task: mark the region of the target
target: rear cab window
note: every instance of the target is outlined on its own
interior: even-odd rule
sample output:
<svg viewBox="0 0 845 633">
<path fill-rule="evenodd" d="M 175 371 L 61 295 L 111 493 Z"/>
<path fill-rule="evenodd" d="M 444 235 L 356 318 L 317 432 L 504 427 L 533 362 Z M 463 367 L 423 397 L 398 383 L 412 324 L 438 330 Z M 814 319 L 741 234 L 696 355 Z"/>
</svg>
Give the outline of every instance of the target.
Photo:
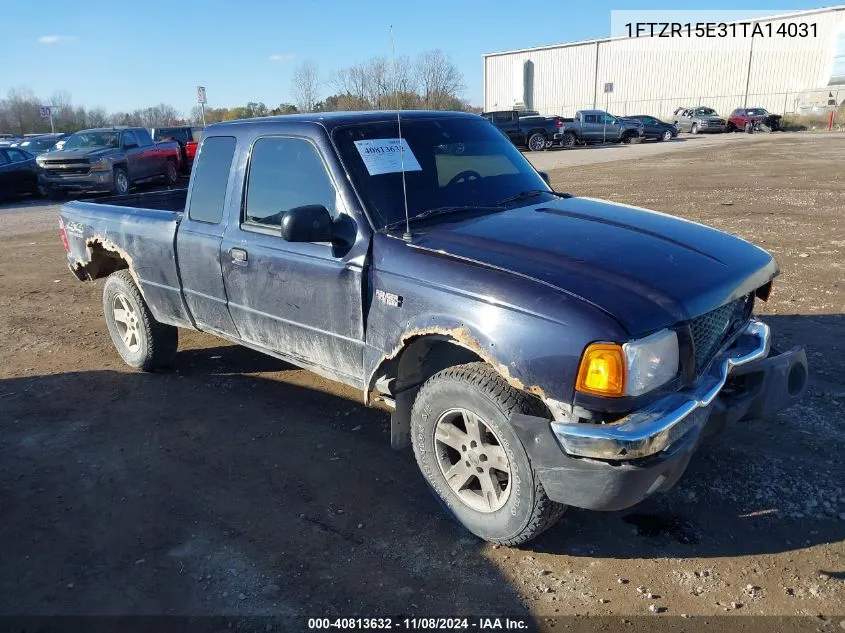
<svg viewBox="0 0 845 633">
<path fill-rule="evenodd" d="M 200 145 L 192 179 L 188 213 L 188 217 L 192 220 L 205 223 L 218 224 L 222 221 L 229 176 L 236 146 L 236 138 L 229 136 L 212 136 L 206 138 Z"/>
<path fill-rule="evenodd" d="M 183 144 L 189 141 L 187 132 L 185 128 L 163 128 L 155 130 L 155 140 L 156 142 L 173 140 Z"/>
</svg>

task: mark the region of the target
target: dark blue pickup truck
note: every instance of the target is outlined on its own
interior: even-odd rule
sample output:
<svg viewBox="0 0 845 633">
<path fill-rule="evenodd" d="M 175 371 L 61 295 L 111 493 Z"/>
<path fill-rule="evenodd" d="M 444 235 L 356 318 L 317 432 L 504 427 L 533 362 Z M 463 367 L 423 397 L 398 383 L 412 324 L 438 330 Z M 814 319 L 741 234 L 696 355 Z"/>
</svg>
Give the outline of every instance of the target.
<svg viewBox="0 0 845 633">
<path fill-rule="evenodd" d="M 411 446 L 427 482 L 457 520 L 483 539 L 504 544 L 524 543 L 552 525 L 569 505 L 596 510 L 622 509 L 676 484 L 702 438 L 740 419 L 768 416 L 795 401 L 806 388 L 807 366 L 804 350 L 771 351 L 769 327 L 752 315 L 756 300 L 766 301 L 778 270 L 772 256 L 754 245 L 711 228 L 655 212 L 556 192 L 497 129 L 477 115 L 436 112 L 402 112 L 400 132 L 395 111 L 284 116 L 211 125 L 204 130 L 189 189 L 64 204 L 61 210 L 61 232 L 71 270 L 80 281 L 104 278 L 104 317 L 117 351 L 130 366 L 150 371 L 175 362 L 178 328 L 201 330 L 264 352 L 360 389 L 364 402 L 382 401 L 392 408 L 392 445 Z"/>
</svg>

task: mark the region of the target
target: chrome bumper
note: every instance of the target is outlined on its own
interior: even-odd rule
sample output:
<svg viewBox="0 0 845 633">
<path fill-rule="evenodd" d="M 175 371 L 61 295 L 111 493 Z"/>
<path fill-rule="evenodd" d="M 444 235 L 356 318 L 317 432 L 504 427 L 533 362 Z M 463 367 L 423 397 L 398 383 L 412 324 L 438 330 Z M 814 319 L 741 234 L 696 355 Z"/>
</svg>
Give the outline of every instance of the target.
<svg viewBox="0 0 845 633">
<path fill-rule="evenodd" d="M 714 362 L 709 371 L 694 388 L 669 395 L 629 415 L 616 423 L 603 425 L 579 423 L 551 422 L 552 430 L 566 453 L 573 456 L 615 460 L 629 460 L 653 455 L 662 451 L 693 429 L 706 423 L 714 400 L 724 386 L 732 369 L 767 357 L 770 350 L 770 331 L 768 325 L 752 319 L 740 334 L 735 343 Z"/>
</svg>

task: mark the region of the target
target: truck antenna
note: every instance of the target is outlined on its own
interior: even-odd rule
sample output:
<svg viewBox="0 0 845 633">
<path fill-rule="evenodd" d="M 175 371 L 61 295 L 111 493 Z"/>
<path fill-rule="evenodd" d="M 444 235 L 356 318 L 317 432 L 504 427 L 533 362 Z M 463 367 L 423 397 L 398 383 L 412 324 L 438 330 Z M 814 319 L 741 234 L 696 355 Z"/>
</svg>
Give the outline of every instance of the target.
<svg viewBox="0 0 845 633">
<path fill-rule="evenodd" d="M 400 162 L 402 181 L 404 207 L 406 223 L 406 228 L 403 236 L 403 240 L 408 241 L 412 241 L 412 235 L 410 229 L 409 215 L 407 194 L 406 179 L 404 164 L 404 143 L 402 135 L 400 108 L 400 97 L 398 87 L 398 72 L 395 51 L 395 43 L 393 35 L 393 26 L 390 24 L 390 31 L 392 55 L 394 80 L 394 91 L 396 102 L 397 119 L 399 143 L 400 155 Z"/>
</svg>

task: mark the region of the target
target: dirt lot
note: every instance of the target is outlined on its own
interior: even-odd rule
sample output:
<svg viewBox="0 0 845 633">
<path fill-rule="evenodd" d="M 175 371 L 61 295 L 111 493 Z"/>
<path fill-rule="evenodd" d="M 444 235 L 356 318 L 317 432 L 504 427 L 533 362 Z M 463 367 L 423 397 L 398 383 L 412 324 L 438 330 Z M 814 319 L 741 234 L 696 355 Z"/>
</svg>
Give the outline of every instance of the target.
<svg viewBox="0 0 845 633">
<path fill-rule="evenodd" d="M 429 494 L 410 453 L 389 450 L 386 413 L 363 408 L 356 393 L 269 358 L 201 334 L 183 334 L 175 372 L 147 376 L 125 368 L 112 348 L 101 315 L 102 282 L 81 285 L 68 274 L 56 230 L 3 236 L 3 214 L 0 223 L 0 614 L 194 614 L 326 616 L 336 615 L 531 614 L 542 629 L 564 628 L 545 616 L 576 614 L 630 616 L 792 614 L 838 616 L 815 624 L 822 630 L 837 630 L 845 615 L 845 474 L 841 455 L 845 425 L 845 142 L 841 135 L 755 135 L 753 140 L 551 172 L 557 189 L 658 209 L 733 232 L 772 251 L 784 269 L 768 304 L 761 304 L 781 348 L 806 343 L 811 365 L 811 392 L 802 403 L 777 417 L 736 426 L 701 450 L 677 488 L 624 513 L 596 513 L 571 509 L 560 524 L 528 547 L 514 549 L 484 545 L 451 522 Z M 665 608 L 664 615 L 651 615 L 650 604 Z"/>
</svg>

